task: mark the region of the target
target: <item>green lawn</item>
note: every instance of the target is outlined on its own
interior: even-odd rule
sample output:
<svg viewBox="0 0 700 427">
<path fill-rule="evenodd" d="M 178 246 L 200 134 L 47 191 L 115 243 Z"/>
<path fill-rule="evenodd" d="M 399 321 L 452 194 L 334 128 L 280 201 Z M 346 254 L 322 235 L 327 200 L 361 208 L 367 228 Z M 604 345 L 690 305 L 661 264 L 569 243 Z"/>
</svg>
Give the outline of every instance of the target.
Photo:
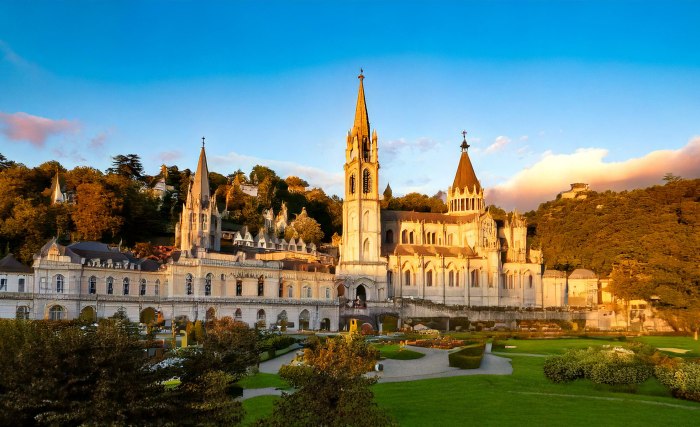
<svg viewBox="0 0 700 427">
<path fill-rule="evenodd" d="M 550 355 L 557 354 L 563 354 L 567 349 L 578 348 L 587 348 L 592 346 L 611 345 L 625 345 L 625 342 L 618 341 L 613 338 L 608 339 L 578 338 L 554 338 L 550 339 L 515 339 L 499 340 L 498 343 L 505 346 L 514 346 L 517 348 L 504 348 L 500 346 L 494 345 L 492 351 L 496 352 L 513 353 L 524 353 Z"/>
<path fill-rule="evenodd" d="M 418 359 L 424 357 L 424 354 L 411 350 L 405 349 L 401 349 L 399 344 L 373 344 L 380 352 L 380 356 L 384 358 L 398 360 L 409 360 Z"/>
<path fill-rule="evenodd" d="M 239 386 L 245 389 L 254 389 L 272 387 L 284 389 L 290 387 L 279 375 L 259 372 L 253 375 L 249 375 L 238 382 Z"/>
<path fill-rule="evenodd" d="M 377 403 L 393 415 L 402 426 L 424 426 L 438 423 L 442 426 L 483 425 L 546 425 L 589 426 L 593 425 L 638 426 L 696 425 L 700 415 L 700 404 L 672 398 L 666 389 L 653 378 L 638 387 L 636 393 L 618 392 L 609 387 L 596 385 L 587 380 L 579 380 L 566 384 L 553 384 L 544 377 L 542 368 L 545 358 L 519 355 L 514 353 L 561 354 L 568 348 L 583 348 L 606 344 L 625 344 L 619 341 L 567 338 L 568 339 L 507 340 L 506 345 L 517 345 L 517 349 L 508 349 L 514 370 L 511 376 L 490 376 L 482 375 L 442 378 L 410 382 L 384 383 L 373 386 Z M 250 422 L 271 412 L 275 397 L 266 396 L 247 400 L 243 403 L 248 411 L 246 422 Z M 640 341 L 659 347 L 691 348 L 695 353 L 699 349 L 690 337 L 641 337 Z"/>
<path fill-rule="evenodd" d="M 245 411 L 245 416 L 242 425 L 245 426 L 253 425 L 255 421 L 272 413 L 273 404 L 279 398 L 275 396 L 260 396 L 242 401 L 242 404 Z"/>
<path fill-rule="evenodd" d="M 687 353 L 665 352 L 663 353 L 665 354 L 677 357 L 681 357 L 700 358 L 700 341 L 695 341 L 692 337 L 680 336 L 639 336 L 630 340 L 642 342 L 657 348 L 673 348 L 691 350 Z"/>
</svg>

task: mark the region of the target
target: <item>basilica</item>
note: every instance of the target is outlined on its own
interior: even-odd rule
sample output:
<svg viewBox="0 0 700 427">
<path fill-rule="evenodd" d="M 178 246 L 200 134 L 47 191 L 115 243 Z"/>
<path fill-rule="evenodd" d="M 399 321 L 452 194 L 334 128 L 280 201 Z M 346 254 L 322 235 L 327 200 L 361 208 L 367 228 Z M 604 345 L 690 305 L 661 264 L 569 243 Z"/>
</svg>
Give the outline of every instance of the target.
<svg viewBox="0 0 700 427">
<path fill-rule="evenodd" d="M 171 320 L 183 317 L 192 320 L 229 316 L 253 326 L 270 328 L 284 321 L 291 330 L 307 329 L 336 331 L 343 326 L 341 319 L 348 308 L 358 317 L 368 310 L 394 312 L 401 300 L 427 300 L 447 306 L 492 307 L 541 307 L 564 304 L 564 300 L 548 298 L 542 275 L 542 254 L 526 246 L 526 220 L 515 211 L 504 220 L 495 220 L 486 207 L 483 190 L 470 161 L 466 134 L 462 141 L 454 180 L 447 190 L 447 213 L 404 212 L 381 209 L 383 197 L 379 192 L 379 140 L 376 130 L 371 129 L 364 91 L 364 76 L 360 74 L 355 116 L 345 144 L 343 216 L 343 231 L 339 247 L 339 259 L 323 254 L 312 245 L 270 237 L 262 232 L 255 238 L 250 233 L 222 230 L 222 215 L 210 190 L 206 152 L 203 144 L 175 234 L 176 249 L 165 263 L 134 257 L 131 253 L 96 242 L 78 242 L 65 246 L 52 239 L 36 254 L 31 268 L 24 267 L 9 256 L 0 262 L 0 318 L 60 319 L 109 317 L 121 309 L 133 320 L 142 320 L 147 312 Z M 243 250 L 233 253 L 221 253 L 221 239 L 228 233 L 237 245 L 265 249 L 256 253 Z M 265 217 L 273 228 L 286 225 L 286 217 L 274 219 L 270 210 Z"/>
</svg>

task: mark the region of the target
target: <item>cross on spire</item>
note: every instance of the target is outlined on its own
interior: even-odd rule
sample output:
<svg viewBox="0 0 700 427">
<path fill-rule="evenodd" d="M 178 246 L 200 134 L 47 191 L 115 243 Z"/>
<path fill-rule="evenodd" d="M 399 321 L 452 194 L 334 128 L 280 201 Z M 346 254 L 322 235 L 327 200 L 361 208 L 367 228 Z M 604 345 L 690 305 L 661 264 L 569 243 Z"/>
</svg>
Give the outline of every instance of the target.
<svg viewBox="0 0 700 427">
<path fill-rule="evenodd" d="M 470 147 L 466 140 L 467 131 L 463 129 L 462 133 L 463 137 L 463 141 L 460 147 L 461 147 L 462 151 L 465 151 Z"/>
<path fill-rule="evenodd" d="M 362 67 L 360 70 L 360 75 L 358 77 L 361 81 L 364 78 L 363 71 Z"/>
<path fill-rule="evenodd" d="M 205 137 L 200 138 L 202 139 L 202 148 L 204 148 L 205 144 Z"/>
</svg>

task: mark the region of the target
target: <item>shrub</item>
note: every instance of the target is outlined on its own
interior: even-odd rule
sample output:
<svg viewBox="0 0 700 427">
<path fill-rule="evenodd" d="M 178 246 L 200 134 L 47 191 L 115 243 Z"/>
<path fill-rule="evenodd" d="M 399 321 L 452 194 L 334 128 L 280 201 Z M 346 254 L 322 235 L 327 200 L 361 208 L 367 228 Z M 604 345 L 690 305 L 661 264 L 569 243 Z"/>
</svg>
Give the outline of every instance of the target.
<svg viewBox="0 0 700 427">
<path fill-rule="evenodd" d="M 544 374 L 550 381 L 558 383 L 569 382 L 583 377 L 583 370 L 577 358 L 568 353 L 561 356 L 554 356 L 546 359 L 544 365 Z"/>
<path fill-rule="evenodd" d="M 647 380 L 652 375 L 652 368 L 647 355 L 640 356 L 629 350 L 618 348 L 611 349 L 602 347 L 583 350 L 569 350 L 564 355 L 551 357 L 546 360 L 543 368 L 545 376 L 553 382 L 567 382 L 582 378 L 586 378 L 597 384 L 616 385 L 622 385 L 639 384 Z"/>
<path fill-rule="evenodd" d="M 474 346 L 466 347 L 460 350 L 453 352 L 448 355 L 449 363 L 449 367 L 456 367 L 462 369 L 479 369 L 483 355 L 485 344 L 479 344 Z"/>
<path fill-rule="evenodd" d="M 591 381 L 598 384 L 619 385 L 640 384 L 647 380 L 652 374 L 652 368 L 648 365 L 635 358 L 631 359 L 633 360 L 625 361 L 619 360 L 606 363 L 598 363 L 593 366 L 588 377 Z"/>
<path fill-rule="evenodd" d="M 692 362 L 683 361 L 679 359 L 665 359 L 658 364 L 654 370 L 654 374 L 660 382 L 671 390 L 672 394 L 676 397 L 688 400 L 700 401 L 700 364 Z"/>
</svg>

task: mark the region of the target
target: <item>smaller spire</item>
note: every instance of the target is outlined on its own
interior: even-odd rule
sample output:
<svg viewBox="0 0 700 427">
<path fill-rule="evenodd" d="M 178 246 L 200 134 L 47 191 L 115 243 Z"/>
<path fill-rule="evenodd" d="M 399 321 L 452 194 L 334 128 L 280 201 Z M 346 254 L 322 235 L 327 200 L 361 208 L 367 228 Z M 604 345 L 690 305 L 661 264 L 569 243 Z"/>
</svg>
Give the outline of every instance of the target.
<svg viewBox="0 0 700 427">
<path fill-rule="evenodd" d="M 463 137 L 463 141 L 461 145 L 460 146 L 462 151 L 464 152 L 468 151 L 466 150 L 471 146 L 467 143 L 466 138 L 467 132 L 468 131 L 464 130 L 462 132 Z"/>
</svg>

